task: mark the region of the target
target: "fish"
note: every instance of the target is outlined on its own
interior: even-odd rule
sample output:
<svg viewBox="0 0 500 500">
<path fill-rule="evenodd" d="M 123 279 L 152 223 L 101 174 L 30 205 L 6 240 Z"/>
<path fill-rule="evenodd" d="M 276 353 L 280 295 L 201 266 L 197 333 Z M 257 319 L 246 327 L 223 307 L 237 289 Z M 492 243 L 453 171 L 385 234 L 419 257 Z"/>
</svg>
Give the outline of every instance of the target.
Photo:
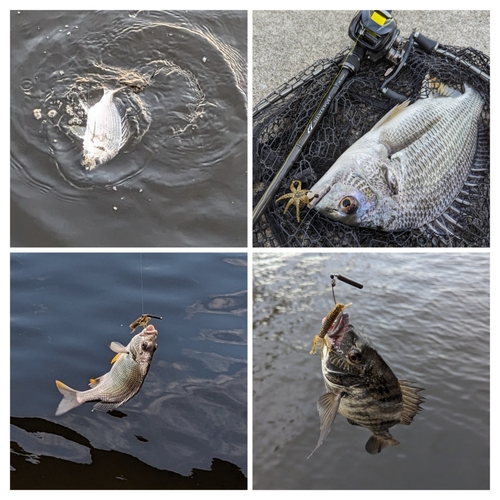
<svg viewBox="0 0 500 500">
<path fill-rule="evenodd" d="M 310 190 L 311 206 L 328 217 L 345 224 L 390 232 L 419 228 L 431 222 L 444 213 L 457 197 L 470 172 L 476 150 L 479 121 L 484 102 L 479 93 L 472 87 L 465 83 L 463 93 L 426 76 L 422 88 L 422 96 L 411 105 L 409 100 L 395 106 L 367 133 L 348 148 L 337 160 L 326 173 Z"/>
<path fill-rule="evenodd" d="M 327 436 L 338 413 L 346 418 L 350 424 L 367 428 L 373 432 L 364 447 L 369 454 L 376 454 L 386 447 L 398 445 L 399 441 L 392 437 L 388 429 L 397 424 L 409 425 L 420 410 L 424 399 L 419 393 L 423 389 L 412 385 L 412 382 L 398 379 L 373 346 L 368 338 L 354 328 L 347 313 L 343 313 L 335 321 L 331 329 L 326 336 L 322 348 L 322 371 L 326 392 L 318 399 L 317 406 L 320 418 L 320 434 L 316 447 L 308 458 L 319 448 Z"/>
<path fill-rule="evenodd" d="M 89 385 L 91 389 L 84 391 L 79 391 L 71 388 L 58 380 L 55 381 L 57 388 L 63 396 L 54 415 L 59 416 L 87 402 L 96 402 L 92 409 L 106 412 L 114 410 L 128 401 L 139 392 L 148 373 L 157 345 L 156 341 L 158 333 L 154 326 L 150 324 L 139 333 L 133 337 L 127 347 L 115 341 L 110 344 L 110 349 L 117 354 L 111 361 L 113 366 L 109 372 L 95 379 L 90 379 Z"/>
<path fill-rule="evenodd" d="M 78 136 L 83 139 L 83 153 L 82 165 L 88 170 L 92 170 L 97 166 L 109 161 L 114 158 L 127 142 L 130 136 L 130 129 L 126 114 L 127 114 L 125 106 L 119 98 L 115 98 L 115 94 L 123 88 L 118 88 L 113 90 L 105 88 L 104 93 L 99 102 L 90 107 L 85 103 L 81 102 L 87 114 L 87 120 L 86 127 L 83 133 L 80 127 L 73 127 L 73 132 Z"/>
</svg>

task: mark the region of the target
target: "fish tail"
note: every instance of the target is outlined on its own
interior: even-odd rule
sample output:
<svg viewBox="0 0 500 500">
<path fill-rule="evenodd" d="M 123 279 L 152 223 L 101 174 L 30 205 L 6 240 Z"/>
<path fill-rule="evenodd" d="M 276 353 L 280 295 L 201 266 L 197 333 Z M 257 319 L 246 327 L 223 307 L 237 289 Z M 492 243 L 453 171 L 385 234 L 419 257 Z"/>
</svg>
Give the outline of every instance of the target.
<svg viewBox="0 0 500 500">
<path fill-rule="evenodd" d="M 365 446 L 366 451 L 371 454 L 377 454 L 383 449 L 389 446 L 396 446 L 400 442 L 393 438 L 389 432 L 387 432 L 382 435 L 378 434 L 379 435 L 372 434 L 372 435 L 367 442 Z"/>
<path fill-rule="evenodd" d="M 462 93 L 457 90 L 452 88 L 445 84 L 438 81 L 435 77 L 433 79 L 428 73 L 424 80 L 421 91 L 422 97 L 426 97 L 426 93 L 430 97 L 459 97 L 463 95 Z"/>
<path fill-rule="evenodd" d="M 60 381 L 56 380 L 55 382 L 58 389 L 63 396 L 63 398 L 59 404 L 55 414 L 57 416 L 61 415 L 82 404 L 78 399 L 78 391 L 71 388 Z"/>
</svg>

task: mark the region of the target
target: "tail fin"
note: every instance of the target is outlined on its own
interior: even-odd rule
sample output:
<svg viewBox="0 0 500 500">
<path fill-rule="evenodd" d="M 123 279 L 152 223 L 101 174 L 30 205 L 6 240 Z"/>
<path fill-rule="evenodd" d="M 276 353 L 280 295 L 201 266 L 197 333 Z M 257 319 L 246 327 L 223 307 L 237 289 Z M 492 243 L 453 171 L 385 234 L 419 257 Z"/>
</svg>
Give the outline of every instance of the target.
<svg viewBox="0 0 500 500">
<path fill-rule="evenodd" d="M 56 386 L 63 396 L 63 398 L 59 404 L 55 414 L 57 416 L 61 415 L 82 404 L 78 401 L 77 397 L 78 391 L 73 389 L 61 382 L 56 379 Z"/>
<path fill-rule="evenodd" d="M 386 447 L 398 445 L 399 441 L 395 440 L 390 433 L 386 431 L 383 435 L 379 434 L 379 435 L 372 434 L 372 435 L 367 442 L 365 446 L 366 451 L 371 454 L 376 454 Z"/>
</svg>

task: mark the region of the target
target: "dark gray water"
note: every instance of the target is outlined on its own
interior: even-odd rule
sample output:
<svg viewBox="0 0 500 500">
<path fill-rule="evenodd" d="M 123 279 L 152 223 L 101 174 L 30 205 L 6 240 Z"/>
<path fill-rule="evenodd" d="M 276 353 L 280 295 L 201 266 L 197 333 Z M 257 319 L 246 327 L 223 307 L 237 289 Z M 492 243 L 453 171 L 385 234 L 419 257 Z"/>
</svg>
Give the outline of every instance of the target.
<svg viewBox="0 0 500 500">
<path fill-rule="evenodd" d="M 174 246 L 246 246 L 247 176 L 247 96 L 247 13 L 243 11 L 150 12 L 144 11 L 40 11 L 11 11 L 11 245 L 16 247 L 89 246 L 137 247 Z M 129 110 L 133 139 L 109 162 L 89 172 L 82 167 L 82 143 L 72 131 L 80 123 L 81 101 L 92 103 L 100 99 L 104 88 L 124 88 L 118 96 Z"/>
<path fill-rule="evenodd" d="M 245 254 L 59 254 L 13 254 L 11 260 L 11 488 L 18 489 L 197 488 L 235 489 L 247 488 L 247 271 Z M 146 313 L 163 316 L 163 320 L 152 320 L 158 331 L 158 348 L 143 386 L 138 394 L 112 414 L 92 411 L 92 404 L 85 404 L 59 417 L 53 416 L 61 397 L 53 381 L 57 379 L 78 390 L 87 389 L 88 380 L 109 371 L 113 353 L 108 346 L 114 340 L 126 345 L 131 339 L 129 324 L 142 314 Z"/>
<path fill-rule="evenodd" d="M 490 261 L 488 253 L 294 253 L 254 254 L 253 327 L 253 480 L 255 489 L 488 489 L 490 484 L 490 395 L 489 391 L 490 369 Z M 422 410 L 410 426 L 398 425 L 390 430 L 400 445 L 384 449 L 379 455 L 370 455 L 363 449 L 371 431 L 350 424 L 341 416 L 337 417 L 323 445 L 307 460 L 318 439 L 320 424 L 315 402 L 324 392 L 319 353 L 310 355 L 312 337 L 321 330 L 321 322 L 333 305 L 330 273 L 339 273 L 366 285 L 361 291 L 337 280 L 335 291 L 337 301 L 352 304 L 347 311 L 354 326 L 364 331 L 398 378 L 416 382 L 426 399 Z"/>
</svg>

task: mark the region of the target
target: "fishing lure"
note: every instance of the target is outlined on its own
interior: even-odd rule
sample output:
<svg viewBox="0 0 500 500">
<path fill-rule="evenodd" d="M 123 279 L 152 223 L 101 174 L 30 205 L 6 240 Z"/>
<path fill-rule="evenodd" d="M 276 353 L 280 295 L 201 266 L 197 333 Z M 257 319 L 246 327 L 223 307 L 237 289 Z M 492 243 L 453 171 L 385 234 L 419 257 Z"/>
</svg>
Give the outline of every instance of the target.
<svg viewBox="0 0 500 500">
<path fill-rule="evenodd" d="M 313 337 L 312 342 L 312 348 L 309 354 L 315 354 L 317 347 L 317 345 L 320 341 L 325 343 L 324 338 L 327 333 L 334 324 L 335 321 L 339 319 L 341 314 L 343 310 L 352 305 L 352 302 L 345 305 L 341 303 L 337 303 L 334 307 L 328 314 L 325 320 L 319 333 Z"/>
</svg>

